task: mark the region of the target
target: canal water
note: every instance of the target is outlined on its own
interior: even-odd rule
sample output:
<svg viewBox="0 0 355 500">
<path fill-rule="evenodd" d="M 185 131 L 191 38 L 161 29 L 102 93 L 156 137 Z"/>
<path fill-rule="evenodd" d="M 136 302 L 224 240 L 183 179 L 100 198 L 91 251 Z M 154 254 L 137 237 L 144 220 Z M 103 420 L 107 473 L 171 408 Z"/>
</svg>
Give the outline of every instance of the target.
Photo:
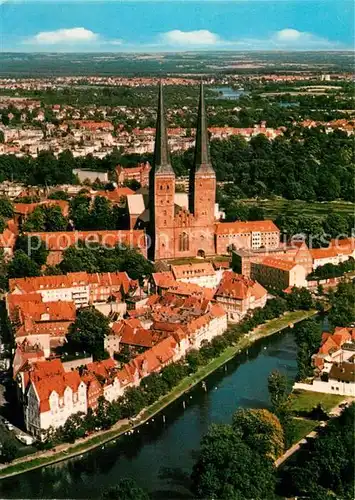
<svg viewBox="0 0 355 500">
<path fill-rule="evenodd" d="M 191 498 L 188 489 L 190 472 L 198 450 L 200 441 L 211 423 L 229 423 L 236 408 L 264 408 L 269 406 L 267 383 L 267 378 L 270 372 L 276 369 L 286 374 L 292 382 L 296 375 L 296 360 L 297 350 L 291 330 L 286 330 L 267 339 L 261 340 L 219 369 L 206 379 L 206 391 L 200 384 L 164 410 L 165 424 L 161 413 L 130 436 L 125 436 L 100 448 L 68 461 L 0 481 L 0 498 L 66 498 L 95 499 L 100 498 L 103 490 L 117 483 L 120 478 L 131 477 L 142 487 L 151 493 L 154 499 L 174 499 Z"/>
</svg>

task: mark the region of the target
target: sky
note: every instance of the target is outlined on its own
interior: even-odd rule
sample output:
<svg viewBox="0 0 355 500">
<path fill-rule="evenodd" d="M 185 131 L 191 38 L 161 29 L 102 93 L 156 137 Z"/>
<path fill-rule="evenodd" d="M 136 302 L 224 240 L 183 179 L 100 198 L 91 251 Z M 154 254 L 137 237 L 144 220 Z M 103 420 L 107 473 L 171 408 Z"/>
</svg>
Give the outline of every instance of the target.
<svg viewBox="0 0 355 500">
<path fill-rule="evenodd" d="M 31 52 L 148 52 L 199 50 L 354 50 L 354 0 L 139 0 L 0 0 L 0 51 Z"/>
</svg>

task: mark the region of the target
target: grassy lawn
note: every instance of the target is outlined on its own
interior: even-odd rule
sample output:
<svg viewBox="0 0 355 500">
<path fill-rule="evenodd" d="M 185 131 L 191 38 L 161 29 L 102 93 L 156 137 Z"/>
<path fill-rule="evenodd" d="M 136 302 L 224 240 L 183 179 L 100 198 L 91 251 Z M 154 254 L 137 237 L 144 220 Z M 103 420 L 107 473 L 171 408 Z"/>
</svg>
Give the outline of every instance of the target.
<svg viewBox="0 0 355 500">
<path fill-rule="evenodd" d="M 292 393 L 292 403 L 291 407 L 293 412 L 307 412 L 312 410 L 316 406 L 317 406 L 320 402 L 325 411 L 329 411 L 343 400 L 346 398 L 343 396 L 332 394 L 327 394 L 308 391 L 303 391 L 297 390 Z"/>
<path fill-rule="evenodd" d="M 293 444 L 294 444 L 306 436 L 318 426 L 320 422 L 316 420 L 309 420 L 301 418 L 293 418 L 294 432 L 294 437 L 292 445 Z"/>
<path fill-rule="evenodd" d="M 343 201 L 325 202 L 308 202 L 297 200 L 292 200 L 292 201 L 283 199 L 267 200 L 243 199 L 242 202 L 250 205 L 257 205 L 264 208 L 266 217 L 275 218 L 282 213 L 286 213 L 298 215 L 300 214 L 305 215 L 315 216 L 320 218 L 325 217 L 332 211 L 342 215 L 354 215 L 355 208 L 355 204 L 353 203 Z"/>
</svg>

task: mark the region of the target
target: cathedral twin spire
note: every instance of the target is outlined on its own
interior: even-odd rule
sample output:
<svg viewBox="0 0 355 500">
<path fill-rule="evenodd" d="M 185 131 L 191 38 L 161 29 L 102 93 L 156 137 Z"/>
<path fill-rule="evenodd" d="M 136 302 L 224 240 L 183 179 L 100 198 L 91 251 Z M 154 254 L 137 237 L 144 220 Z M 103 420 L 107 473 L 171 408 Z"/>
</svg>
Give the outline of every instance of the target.
<svg viewBox="0 0 355 500">
<path fill-rule="evenodd" d="M 170 173 L 174 174 L 170 161 L 170 157 L 168 143 L 168 138 L 166 125 L 165 120 L 165 114 L 163 98 L 163 93 L 162 84 L 160 81 L 159 88 L 158 107 L 156 127 L 156 133 L 154 155 L 154 169 L 155 173 Z"/>
<path fill-rule="evenodd" d="M 214 173 L 210 160 L 209 151 L 208 131 L 207 128 L 205 107 L 204 92 L 203 83 L 201 82 L 200 86 L 200 90 L 199 105 L 197 122 L 196 135 L 195 151 L 193 168 L 196 173 Z"/>
<path fill-rule="evenodd" d="M 201 81 L 197 126 L 196 131 L 196 140 L 194 162 L 191 173 L 192 175 L 199 173 L 214 174 L 209 155 L 208 136 L 206 118 L 203 85 Z M 158 110 L 156 126 L 156 134 L 154 154 L 154 161 L 153 168 L 155 174 L 160 173 L 174 173 L 171 164 L 168 143 L 168 137 L 165 119 L 165 113 L 164 109 L 162 84 L 160 83 L 159 87 Z"/>
</svg>

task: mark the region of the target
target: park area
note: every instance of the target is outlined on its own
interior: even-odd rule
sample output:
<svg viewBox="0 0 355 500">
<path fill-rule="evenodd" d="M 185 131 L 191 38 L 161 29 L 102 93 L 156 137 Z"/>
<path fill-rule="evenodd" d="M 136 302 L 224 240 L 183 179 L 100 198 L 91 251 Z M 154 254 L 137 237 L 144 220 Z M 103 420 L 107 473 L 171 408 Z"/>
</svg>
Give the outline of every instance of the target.
<svg viewBox="0 0 355 500">
<path fill-rule="evenodd" d="M 276 219 L 277 215 L 284 214 L 291 215 L 293 214 L 298 215 L 313 216 L 323 218 L 327 216 L 332 211 L 340 215 L 348 216 L 349 215 L 354 215 L 355 207 L 354 203 L 343 201 L 321 202 L 310 202 L 298 200 L 288 200 L 281 198 L 277 198 L 273 199 L 264 200 L 254 199 L 249 199 L 239 200 L 249 206 L 253 206 L 254 205 L 263 208 L 266 218 Z"/>
</svg>

